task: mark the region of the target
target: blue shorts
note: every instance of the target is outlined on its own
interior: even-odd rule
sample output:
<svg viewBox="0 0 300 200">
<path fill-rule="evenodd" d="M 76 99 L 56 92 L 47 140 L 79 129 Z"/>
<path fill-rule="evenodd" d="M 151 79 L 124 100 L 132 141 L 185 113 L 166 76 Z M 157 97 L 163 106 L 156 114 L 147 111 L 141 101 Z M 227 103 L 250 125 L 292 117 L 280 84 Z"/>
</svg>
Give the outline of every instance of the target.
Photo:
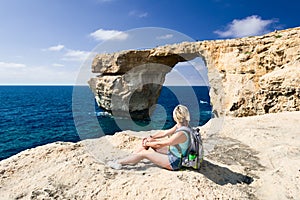
<svg viewBox="0 0 300 200">
<path fill-rule="evenodd" d="M 168 157 L 172 170 L 179 170 L 181 167 L 181 158 L 179 158 L 175 156 L 170 152 L 168 150 L 168 154 L 167 152 Z"/>
</svg>

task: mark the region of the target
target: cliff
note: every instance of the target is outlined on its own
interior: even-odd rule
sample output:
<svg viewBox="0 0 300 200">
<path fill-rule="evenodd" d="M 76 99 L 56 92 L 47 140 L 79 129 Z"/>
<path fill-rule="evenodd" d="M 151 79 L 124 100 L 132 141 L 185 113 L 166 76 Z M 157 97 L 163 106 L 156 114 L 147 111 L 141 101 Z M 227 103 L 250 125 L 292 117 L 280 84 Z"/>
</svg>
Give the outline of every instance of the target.
<svg viewBox="0 0 300 200">
<path fill-rule="evenodd" d="M 201 129 L 205 150 L 205 158 L 199 171 L 194 170 L 170 171 L 161 168 L 145 160 L 134 166 L 127 166 L 118 171 L 105 166 L 104 162 L 130 154 L 143 137 L 154 132 L 135 132 L 129 131 L 118 133 L 113 136 L 107 136 L 96 139 L 82 141 L 78 143 L 66 143 L 58 142 L 27 150 L 0 162 L 0 200 L 15 199 L 121 199 L 229 199 L 299 199 L 300 193 L 299 181 L 300 173 L 300 144 L 299 125 L 300 112 L 283 112 L 279 113 L 240 118 L 226 117 L 222 130 L 217 134 L 208 134 L 214 127 L 214 118 Z M 214 146 L 209 151 L 208 146 Z"/>
<path fill-rule="evenodd" d="M 130 50 L 107 54 L 100 54 L 95 57 L 92 66 L 92 72 L 98 74 L 97 78 L 92 78 L 89 83 L 100 106 L 115 113 L 128 114 L 137 111 L 142 111 L 146 113 L 157 100 L 166 75 L 179 62 L 189 61 L 200 56 L 205 62 L 208 69 L 211 102 L 216 113 L 240 117 L 285 111 L 296 111 L 300 109 L 300 31 L 300 27 L 285 30 L 273 32 L 262 36 L 225 40 L 186 42 L 164 46 L 146 50 Z"/>
</svg>

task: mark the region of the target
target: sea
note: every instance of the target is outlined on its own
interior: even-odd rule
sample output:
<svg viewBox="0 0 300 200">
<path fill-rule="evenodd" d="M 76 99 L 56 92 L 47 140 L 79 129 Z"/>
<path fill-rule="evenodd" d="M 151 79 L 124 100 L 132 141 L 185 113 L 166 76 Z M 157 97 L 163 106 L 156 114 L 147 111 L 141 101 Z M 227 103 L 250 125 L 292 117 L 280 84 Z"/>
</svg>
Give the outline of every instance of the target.
<svg viewBox="0 0 300 200">
<path fill-rule="evenodd" d="M 167 129 L 175 125 L 172 115 L 172 112 L 176 105 L 181 104 L 185 105 L 189 108 L 191 116 L 191 126 L 201 126 L 211 119 L 212 115 L 212 108 L 210 104 L 209 91 L 209 87 L 205 86 L 163 86 L 156 106 L 153 106 L 153 113 L 150 118 L 136 120 L 126 117 L 114 116 L 110 113 L 98 107 L 94 99 L 92 92 L 88 86 L 0 86 L 0 160 L 3 160 L 24 150 L 46 144 L 58 141 L 73 142 L 77 142 L 81 140 L 101 137 L 105 135 L 112 135 L 119 131 L 128 130 L 139 131 Z"/>
</svg>

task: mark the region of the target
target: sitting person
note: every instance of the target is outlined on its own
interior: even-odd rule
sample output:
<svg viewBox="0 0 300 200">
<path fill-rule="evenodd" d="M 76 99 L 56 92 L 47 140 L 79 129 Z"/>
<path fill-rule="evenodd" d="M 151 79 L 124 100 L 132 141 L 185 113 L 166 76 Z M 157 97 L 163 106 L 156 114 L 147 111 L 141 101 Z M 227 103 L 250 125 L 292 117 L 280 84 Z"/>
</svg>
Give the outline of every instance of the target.
<svg viewBox="0 0 300 200">
<path fill-rule="evenodd" d="M 183 126 L 189 127 L 190 115 L 186 106 L 179 105 L 175 107 L 173 113 L 173 117 L 176 123 L 176 125 L 170 129 L 161 131 L 147 138 L 143 139 L 142 143 L 134 153 L 122 159 L 117 160 L 108 162 L 107 165 L 115 169 L 121 169 L 122 165 L 133 165 L 137 163 L 143 159 L 147 159 L 159 166 L 165 168 L 169 170 L 179 170 L 181 167 L 181 154 L 184 155 L 186 154 L 190 141 L 189 137 L 189 133 L 182 131 L 175 131 L 179 128 Z M 178 148 L 182 149 L 180 154 Z"/>
</svg>

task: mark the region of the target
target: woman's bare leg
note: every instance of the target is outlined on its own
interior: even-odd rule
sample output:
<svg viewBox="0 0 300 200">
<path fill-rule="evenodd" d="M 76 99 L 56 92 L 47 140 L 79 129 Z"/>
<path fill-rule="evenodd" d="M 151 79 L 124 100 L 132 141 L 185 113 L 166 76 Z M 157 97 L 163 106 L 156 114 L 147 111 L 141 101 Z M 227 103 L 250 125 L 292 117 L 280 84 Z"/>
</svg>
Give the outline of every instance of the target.
<svg viewBox="0 0 300 200">
<path fill-rule="evenodd" d="M 168 147 L 161 147 L 163 148 L 153 149 L 157 152 L 163 154 L 167 154 L 168 150 Z M 137 154 L 138 153 L 146 149 L 144 147 L 140 145 L 140 146 L 137 147 L 137 148 L 133 153 Z"/>
<path fill-rule="evenodd" d="M 145 148 L 145 147 L 142 146 L 142 144 L 138 144 L 136 150 L 135 149 L 134 153 L 138 153 L 146 149 Z M 151 138 L 147 141 L 153 141 L 155 140 Z"/>
<path fill-rule="evenodd" d="M 139 145 L 134 152 L 136 154 L 146 149 L 141 145 Z"/>
<path fill-rule="evenodd" d="M 156 152 L 163 154 L 167 154 L 168 150 L 168 147 L 161 147 L 163 148 L 155 149 Z"/>
<path fill-rule="evenodd" d="M 136 153 L 125 158 L 118 160 L 117 162 L 123 165 L 130 164 L 135 164 L 142 160 L 143 159 L 147 159 L 157 165 L 167 169 L 172 170 L 171 166 L 170 165 L 169 160 L 167 155 L 156 152 L 153 150 L 145 150 L 145 149 L 137 153 Z"/>
</svg>

